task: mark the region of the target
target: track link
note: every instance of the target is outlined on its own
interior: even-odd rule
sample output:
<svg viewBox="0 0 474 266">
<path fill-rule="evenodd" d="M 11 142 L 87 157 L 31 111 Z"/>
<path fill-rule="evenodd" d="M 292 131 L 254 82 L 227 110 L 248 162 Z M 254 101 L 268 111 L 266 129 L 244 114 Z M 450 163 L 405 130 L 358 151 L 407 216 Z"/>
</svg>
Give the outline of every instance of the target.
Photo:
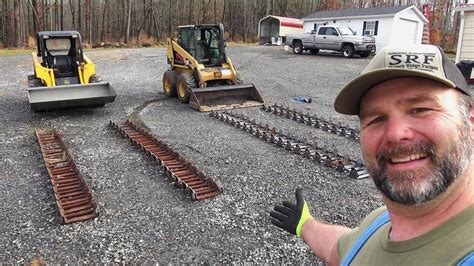
<svg viewBox="0 0 474 266">
<path fill-rule="evenodd" d="M 137 125 L 128 120 L 124 122 L 116 123 L 110 120 L 110 124 L 128 138 L 136 145 L 140 147 L 146 153 L 163 167 L 166 174 L 177 186 L 183 188 L 190 193 L 193 200 L 201 200 L 214 197 L 222 193 L 222 186 L 215 180 L 196 168 L 192 163 L 176 152 L 175 152 L 166 144 L 158 140 Z"/>
<path fill-rule="evenodd" d="M 80 174 L 62 138 L 62 134 L 54 129 L 35 129 L 36 136 L 40 147 L 47 170 L 50 176 L 57 205 L 59 209 L 63 222 L 67 224 L 92 219 L 97 216 L 96 205 L 93 199 L 88 186 L 84 179 Z"/>
<path fill-rule="evenodd" d="M 321 130 L 345 137 L 358 141 L 360 138 L 358 129 L 351 128 L 347 125 L 342 127 L 341 123 L 336 123 L 328 121 L 315 115 L 305 114 L 294 109 L 287 108 L 279 105 L 275 103 L 273 106 L 267 105 L 262 106 L 261 110 L 277 115 L 287 117 L 285 118 L 291 119 L 298 122 L 303 123 L 309 126 L 321 129 Z"/>
<path fill-rule="evenodd" d="M 365 167 L 362 162 L 353 160 L 345 156 L 340 155 L 335 151 L 330 151 L 326 148 L 322 147 L 302 141 L 297 140 L 276 130 L 275 128 L 271 128 L 267 125 L 263 126 L 262 123 L 259 123 L 244 116 L 227 111 L 223 112 L 211 112 L 210 116 L 227 123 L 267 142 L 269 142 L 292 152 L 313 160 L 316 163 L 335 169 L 339 172 L 348 174 L 351 178 L 360 179 L 370 177 Z"/>
</svg>

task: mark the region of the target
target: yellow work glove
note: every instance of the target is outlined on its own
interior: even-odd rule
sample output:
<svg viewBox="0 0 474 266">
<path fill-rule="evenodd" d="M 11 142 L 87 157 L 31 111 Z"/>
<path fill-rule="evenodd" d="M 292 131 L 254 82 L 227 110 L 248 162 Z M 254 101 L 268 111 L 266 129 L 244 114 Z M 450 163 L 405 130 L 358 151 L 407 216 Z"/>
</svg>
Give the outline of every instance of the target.
<svg viewBox="0 0 474 266">
<path fill-rule="evenodd" d="M 303 192 L 301 188 L 297 188 L 295 193 L 296 199 L 296 204 L 286 201 L 283 202 L 282 205 L 275 205 L 274 210 L 270 212 L 271 220 L 272 224 L 300 237 L 301 237 L 301 230 L 305 222 L 312 217 L 309 211 L 307 203 L 303 197 Z"/>
</svg>

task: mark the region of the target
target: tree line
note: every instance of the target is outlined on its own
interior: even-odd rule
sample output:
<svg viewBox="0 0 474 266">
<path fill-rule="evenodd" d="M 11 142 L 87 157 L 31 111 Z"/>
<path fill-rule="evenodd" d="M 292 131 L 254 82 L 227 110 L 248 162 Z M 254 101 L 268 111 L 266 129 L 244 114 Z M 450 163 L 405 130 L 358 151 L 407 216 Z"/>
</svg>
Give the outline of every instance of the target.
<svg viewBox="0 0 474 266">
<path fill-rule="evenodd" d="M 318 11 L 346 8 L 361 8 L 406 5 L 416 5 L 421 12 L 423 4 L 429 4 L 431 12 L 430 28 L 431 32 L 431 43 L 439 44 L 447 49 L 455 48 L 459 23 L 459 14 L 453 12 L 454 5 L 463 0 L 299 0 L 0 0 L 0 47 L 34 47 L 34 37 L 37 31 L 56 30 L 76 30 L 80 32 L 84 43 L 92 45 L 107 43 L 125 44 L 129 46 L 142 45 L 152 45 L 162 43 L 170 36 L 174 37 L 178 25 L 213 23 L 224 23 L 227 41 L 256 43 L 258 36 L 258 21 L 268 15 L 286 16 L 290 17 L 301 18 Z"/>
</svg>

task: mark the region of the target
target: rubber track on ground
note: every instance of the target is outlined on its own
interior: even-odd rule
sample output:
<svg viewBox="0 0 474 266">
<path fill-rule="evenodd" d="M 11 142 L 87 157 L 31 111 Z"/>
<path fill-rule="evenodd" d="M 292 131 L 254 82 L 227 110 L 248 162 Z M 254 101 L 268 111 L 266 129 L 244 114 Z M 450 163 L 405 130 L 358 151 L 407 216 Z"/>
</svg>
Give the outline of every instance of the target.
<svg viewBox="0 0 474 266">
<path fill-rule="evenodd" d="M 62 139 L 62 134 L 54 129 L 35 129 L 36 136 L 40 147 L 47 170 L 50 176 L 57 205 L 59 209 L 63 222 L 67 224 L 92 219 L 97 216 L 97 206 L 93 199 L 89 188 L 87 184 L 77 168 L 72 157 Z"/>
<path fill-rule="evenodd" d="M 146 131 L 128 120 L 121 123 L 116 123 L 110 120 L 110 124 L 128 138 L 135 144 L 145 151 L 149 156 L 157 161 L 164 169 L 166 174 L 174 183 L 177 186 L 185 189 L 185 191 L 190 193 L 193 200 L 201 200 L 214 197 L 222 193 L 222 186 L 215 180 L 196 168 L 192 163 L 176 152 L 175 152 L 165 143 L 156 139 Z"/>
<path fill-rule="evenodd" d="M 326 132 L 329 132 L 334 134 L 352 139 L 356 141 L 360 139 L 358 129 L 351 128 L 348 126 L 342 126 L 341 123 L 337 123 L 326 120 L 315 115 L 305 114 L 299 111 L 281 106 L 275 103 L 274 105 L 262 106 L 261 110 L 274 114 L 285 117 L 312 127 L 318 128 Z"/>
<path fill-rule="evenodd" d="M 227 123 L 233 126 L 249 133 L 254 136 L 290 151 L 310 159 L 319 164 L 335 169 L 339 172 L 348 174 L 351 177 L 357 179 L 367 178 L 369 176 L 367 171 L 362 162 L 353 160 L 345 156 L 340 155 L 336 152 L 300 141 L 286 135 L 267 125 L 263 126 L 263 125 L 242 115 L 233 113 L 228 111 L 223 112 L 211 112 L 210 116 Z"/>
</svg>

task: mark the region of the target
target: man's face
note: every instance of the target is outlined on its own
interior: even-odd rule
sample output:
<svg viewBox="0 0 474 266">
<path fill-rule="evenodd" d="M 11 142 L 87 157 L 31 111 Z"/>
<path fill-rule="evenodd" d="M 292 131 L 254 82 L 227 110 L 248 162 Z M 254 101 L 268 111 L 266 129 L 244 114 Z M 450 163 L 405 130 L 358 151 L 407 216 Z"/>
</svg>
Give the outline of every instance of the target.
<svg viewBox="0 0 474 266">
<path fill-rule="evenodd" d="M 450 89 L 443 84 L 422 78 L 411 77 L 394 79 L 380 83 L 368 91 L 361 100 L 360 109 L 360 127 L 362 152 L 369 171 L 377 187 L 386 197 L 395 202 L 407 205 L 419 204 L 431 200 L 446 190 L 465 170 L 471 161 L 472 147 L 471 121 L 461 114 L 459 101 L 460 95 L 455 89 Z"/>
</svg>

